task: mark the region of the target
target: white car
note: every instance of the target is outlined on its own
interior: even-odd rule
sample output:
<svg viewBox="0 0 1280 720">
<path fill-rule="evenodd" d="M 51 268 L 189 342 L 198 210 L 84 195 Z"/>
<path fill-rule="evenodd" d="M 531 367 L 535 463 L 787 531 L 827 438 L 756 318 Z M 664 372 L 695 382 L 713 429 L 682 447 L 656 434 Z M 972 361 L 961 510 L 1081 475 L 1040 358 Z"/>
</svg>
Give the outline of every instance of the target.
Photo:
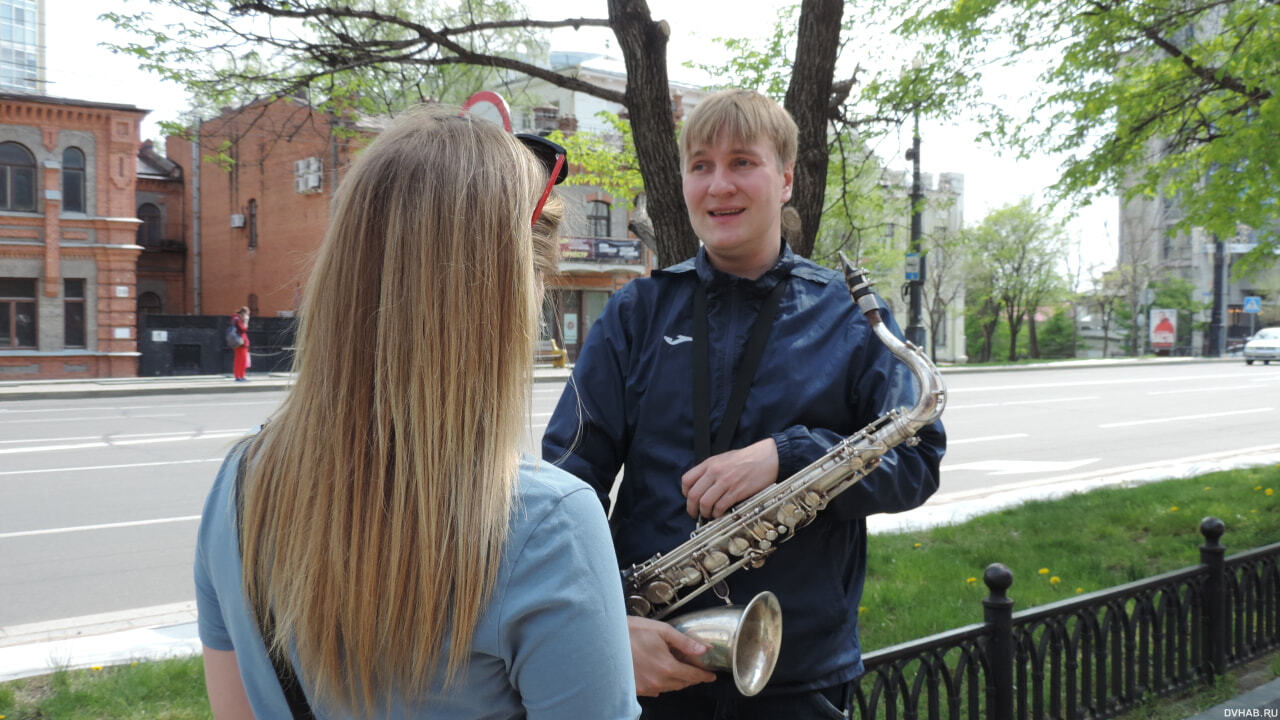
<svg viewBox="0 0 1280 720">
<path fill-rule="evenodd" d="M 1247 365 L 1252 365 L 1255 360 L 1259 360 L 1266 364 L 1273 360 L 1280 361 L 1280 327 L 1273 327 L 1263 329 L 1249 339 L 1244 347 L 1243 354 Z"/>
</svg>

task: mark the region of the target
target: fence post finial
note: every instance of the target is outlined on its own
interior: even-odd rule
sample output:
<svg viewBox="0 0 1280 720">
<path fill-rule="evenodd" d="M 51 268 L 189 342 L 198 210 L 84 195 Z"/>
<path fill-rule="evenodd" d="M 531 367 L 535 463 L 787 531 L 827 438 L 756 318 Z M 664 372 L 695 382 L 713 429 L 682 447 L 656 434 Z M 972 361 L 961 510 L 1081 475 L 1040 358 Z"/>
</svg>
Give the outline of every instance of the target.
<svg viewBox="0 0 1280 720">
<path fill-rule="evenodd" d="M 1227 641 L 1225 547 L 1219 541 L 1226 529 L 1223 521 L 1215 517 L 1206 517 L 1201 521 L 1200 531 L 1206 541 L 1200 548 L 1201 562 L 1207 573 L 1205 581 L 1203 598 L 1204 608 L 1202 628 L 1203 668 L 1210 678 L 1224 673 L 1226 666 L 1226 645 Z"/>
<path fill-rule="evenodd" d="M 1008 720 L 1013 717 L 1013 671 L 1014 657 L 1012 627 L 1012 617 L 1014 601 L 1006 595 L 1013 582 L 1013 575 L 1009 568 L 1000 563 L 993 563 L 986 568 L 983 579 L 991 594 L 983 600 L 984 618 L 988 633 L 987 657 L 989 673 L 987 678 L 988 720 Z"/>
</svg>

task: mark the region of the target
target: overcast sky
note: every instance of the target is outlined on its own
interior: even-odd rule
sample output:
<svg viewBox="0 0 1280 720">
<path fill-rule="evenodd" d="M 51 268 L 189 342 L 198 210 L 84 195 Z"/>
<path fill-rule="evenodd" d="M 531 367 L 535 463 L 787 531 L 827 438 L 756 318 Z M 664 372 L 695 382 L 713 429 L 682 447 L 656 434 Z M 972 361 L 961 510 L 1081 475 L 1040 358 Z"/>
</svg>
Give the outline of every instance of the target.
<svg viewBox="0 0 1280 720">
<path fill-rule="evenodd" d="M 103 41 L 119 38 L 128 41 L 109 25 L 95 19 L 99 13 L 118 9 L 129 13 L 152 7 L 141 0 L 47 0 L 48 19 L 46 25 L 48 94 L 61 97 L 128 104 L 152 110 L 143 126 L 142 139 L 159 139 L 158 121 L 176 119 L 187 103 L 184 91 L 138 69 L 128 56 L 115 55 L 100 46 Z M 957 127 L 926 122 L 922 123 L 922 170 L 927 173 L 958 172 L 965 176 L 964 222 L 969 226 L 978 223 L 991 210 L 1014 203 L 1027 194 L 1036 195 L 1057 179 L 1056 162 L 1048 157 L 1030 161 L 1004 157 L 972 139 L 979 129 L 973 125 Z M 654 17 L 671 22 L 672 36 L 669 51 L 673 77 L 691 74 L 677 66 L 687 60 L 711 63 L 720 61 L 713 37 L 763 37 L 770 32 L 779 10 L 790 0 L 735 0 L 731 13 L 720 3 L 691 3 L 686 0 L 648 0 Z M 1109 267 L 1115 263 L 1118 203 L 1108 196 L 1081 210 L 1069 226 L 1070 237 L 1084 248 L 1086 263 Z M 606 13 L 604 0 L 584 0 L 566 14 L 564 0 L 528 0 L 532 18 L 557 20 L 566 17 L 603 17 Z M 551 39 L 556 50 L 602 50 L 613 42 L 606 29 L 558 30 Z M 910 130 L 906 128 L 882 142 L 876 150 L 891 168 L 910 170 L 903 153 L 910 144 Z M 868 58 L 843 58 L 846 63 L 861 62 L 866 66 Z"/>
</svg>

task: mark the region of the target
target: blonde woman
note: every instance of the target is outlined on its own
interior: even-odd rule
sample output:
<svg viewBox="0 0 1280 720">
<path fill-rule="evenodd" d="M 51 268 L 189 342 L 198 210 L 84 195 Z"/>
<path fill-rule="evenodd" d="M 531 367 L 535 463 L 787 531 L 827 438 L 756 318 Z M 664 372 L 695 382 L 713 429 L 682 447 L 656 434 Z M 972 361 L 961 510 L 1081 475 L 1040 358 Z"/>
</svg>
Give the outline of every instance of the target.
<svg viewBox="0 0 1280 720">
<path fill-rule="evenodd" d="M 199 531 L 195 576 L 209 697 L 216 718 L 287 717 L 613 718 L 638 716 L 619 579 L 601 506 L 589 487 L 545 463 L 520 458 L 517 447 L 527 416 L 543 274 L 555 268 L 554 230 L 563 204 L 548 194 L 562 176 L 563 152 L 537 138 L 515 139 L 495 126 L 437 109 L 415 112 L 385 131 L 361 154 L 338 189 L 331 224 L 307 289 L 298 334 L 297 381 L 282 407 L 254 438 L 234 449 L 215 480 Z"/>
</svg>

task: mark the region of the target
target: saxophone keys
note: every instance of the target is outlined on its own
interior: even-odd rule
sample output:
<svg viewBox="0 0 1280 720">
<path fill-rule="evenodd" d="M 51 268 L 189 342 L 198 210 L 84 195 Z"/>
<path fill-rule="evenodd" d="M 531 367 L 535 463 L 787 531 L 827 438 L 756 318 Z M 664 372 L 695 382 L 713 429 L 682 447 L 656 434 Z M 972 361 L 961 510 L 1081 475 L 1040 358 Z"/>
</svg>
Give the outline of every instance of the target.
<svg viewBox="0 0 1280 720">
<path fill-rule="evenodd" d="M 704 555 L 700 561 L 701 566 L 709 572 L 716 572 L 728 565 L 730 561 L 726 554 L 718 550 L 711 550 Z"/>
<path fill-rule="evenodd" d="M 733 537 L 728 543 L 728 550 L 730 554 L 740 557 L 746 553 L 750 547 L 750 543 L 745 539 L 741 537 Z"/>
<path fill-rule="evenodd" d="M 683 568 L 681 580 L 683 586 L 691 586 L 699 584 L 704 576 L 694 567 L 687 566 Z"/>
<path fill-rule="evenodd" d="M 657 580 L 646 585 L 643 591 L 646 599 L 655 604 L 664 604 L 670 602 L 675 595 L 674 588 L 665 581 Z"/>
<path fill-rule="evenodd" d="M 644 598 L 638 595 L 632 595 L 627 598 L 626 603 L 628 610 L 631 615 L 642 617 L 647 617 L 651 614 L 652 607 L 651 603 Z"/>
</svg>

